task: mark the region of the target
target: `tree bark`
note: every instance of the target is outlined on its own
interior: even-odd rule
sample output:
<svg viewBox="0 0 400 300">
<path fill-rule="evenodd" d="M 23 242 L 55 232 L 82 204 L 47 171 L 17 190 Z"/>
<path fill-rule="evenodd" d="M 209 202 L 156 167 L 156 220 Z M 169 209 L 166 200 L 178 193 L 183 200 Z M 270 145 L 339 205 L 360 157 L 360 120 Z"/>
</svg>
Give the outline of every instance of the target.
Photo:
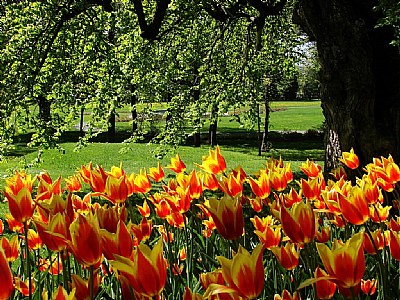
<svg viewBox="0 0 400 300">
<path fill-rule="evenodd" d="M 46 99 L 43 95 L 39 95 L 37 99 L 37 101 L 39 109 L 39 118 L 43 124 L 46 124 L 50 122 L 51 120 L 51 102 Z"/>
<path fill-rule="evenodd" d="M 398 162 L 400 157 L 400 55 L 398 49 L 388 44 L 394 39 L 394 33 L 391 27 L 376 27 L 377 20 L 381 17 L 373 8 L 377 3 L 372 0 L 365 1 L 357 0 L 300 0 L 297 12 L 297 19 L 305 30 L 317 43 L 318 54 L 321 65 L 321 104 L 326 121 L 326 167 L 327 171 L 337 166 L 341 151 L 349 151 L 352 146 L 359 157 L 361 166 L 372 161 L 372 157 L 392 155 Z"/>
<path fill-rule="evenodd" d="M 218 116 L 218 103 L 214 103 L 212 108 L 210 121 L 209 134 L 209 143 L 211 147 L 213 147 L 217 145 L 217 136 Z"/>
</svg>

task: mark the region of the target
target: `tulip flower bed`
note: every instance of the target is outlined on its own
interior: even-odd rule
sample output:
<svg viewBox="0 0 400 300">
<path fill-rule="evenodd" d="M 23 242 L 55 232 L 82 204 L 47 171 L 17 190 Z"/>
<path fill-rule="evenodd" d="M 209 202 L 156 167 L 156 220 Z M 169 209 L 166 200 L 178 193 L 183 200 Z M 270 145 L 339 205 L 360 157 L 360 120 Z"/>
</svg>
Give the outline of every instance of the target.
<svg viewBox="0 0 400 300">
<path fill-rule="evenodd" d="M 33 176 L 22 171 L 7 179 L 4 193 L 10 212 L 6 219 L 7 235 L 3 235 L 4 225 L 0 219 L 0 299 L 147 299 L 376 299 L 400 299 L 400 221 L 397 204 L 400 169 L 391 157 L 376 158 L 362 169 L 358 166 L 358 157 L 353 151 L 342 153 L 342 166 L 330 174 L 330 178 L 324 178 L 320 166 L 310 161 L 303 163 L 301 169 L 306 176 L 294 182 L 291 167 L 281 159 L 270 158 L 256 175 L 249 176 L 241 167 L 228 171 L 219 146 L 205 157 L 195 170 L 188 171 L 178 154 L 166 168 L 174 172 L 174 176 L 167 178 L 161 165 L 138 174 L 126 174 L 121 165 L 108 171 L 91 164 L 81 167 L 75 175 L 65 179 L 52 179 L 46 172 Z M 353 183 L 346 179 L 346 169 L 360 170 L 359 177 Z M 89 193 L 82 193 L 83 183 L 91 187 Z"/>
</svg>

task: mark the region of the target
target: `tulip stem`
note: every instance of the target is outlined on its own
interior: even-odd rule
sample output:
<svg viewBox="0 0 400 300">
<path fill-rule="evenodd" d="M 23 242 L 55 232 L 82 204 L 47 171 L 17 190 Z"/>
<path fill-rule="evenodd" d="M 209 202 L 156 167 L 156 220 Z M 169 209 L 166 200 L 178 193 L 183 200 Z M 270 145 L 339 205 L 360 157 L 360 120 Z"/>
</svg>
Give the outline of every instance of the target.
<svg viewBox="0 0 400 300">
<path fill-rule="evenodd" d="M 94 298 L 94 268 L 92 264 L 90 267 L 89 279 L 89 283 L 90 299 L 93 300 Z"/>
<path fill-rule="evenodd" d="M 25 244 L 25 248 L 26 258 L 27 266 L 26 264 L 27 270 L 28 284 L 29 300 L 32 300 L 32 283 L 31 276 L 30 259 L 28 241 L 28 229 L 27 222 L 26 220 L 23 224 L 24 226 Z"/>
</svg>

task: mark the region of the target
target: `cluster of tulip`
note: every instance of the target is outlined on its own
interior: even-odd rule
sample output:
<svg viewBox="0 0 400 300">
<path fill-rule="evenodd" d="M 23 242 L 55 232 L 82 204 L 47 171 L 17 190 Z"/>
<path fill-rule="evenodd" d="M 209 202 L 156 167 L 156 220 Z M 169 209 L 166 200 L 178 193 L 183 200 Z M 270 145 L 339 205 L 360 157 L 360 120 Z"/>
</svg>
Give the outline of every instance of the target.
<svg viewBox="0 0 400 300">
<path fill-rule="evenodd" d="M 184 163 L 177 154 L 166 168 L 172 171 L 168 179 L 159 163 L 157 168 L 142 169 L 139 174 L 126 174 L 121 165 L 106 172 L 101 166 L 84 165 L 72 177 L 53 181 L 47 172 L 32 176 L 22 171 L 7 179 L 4 193 L 10 212 L 6 217 L 7 233 L 0 218 L 0 299 L 12 299 L 24 296 L 30 299 L 253 299 L 317 299 L 375 297 L 382 299 L 400 298 L 400 218 L 395 216 L 398 212 L 398 182 L 400 178 L 400 169 L 391 157 L 376 158 L 360 172 L 360 176 L 352 181 L 346 178 L 345 168 L 359 170 L 358 156 L 352 151 L 343 153 L 341 160 L 343 165 L 329 175 L 329 179 L 324 177 L 320 166 L 310 161 L 303 163 L 300 170 L 305 174 L 295 182 L 291 168 L 280 159 L 270 158 L 257 174 L 249 177 L 240 166 L 228 172 L 224 158 L 217 146 L 197 165 L 198 170 L 187 171 Z M 86 193 L 84 184 L 91 187 Z"/>
</svg>

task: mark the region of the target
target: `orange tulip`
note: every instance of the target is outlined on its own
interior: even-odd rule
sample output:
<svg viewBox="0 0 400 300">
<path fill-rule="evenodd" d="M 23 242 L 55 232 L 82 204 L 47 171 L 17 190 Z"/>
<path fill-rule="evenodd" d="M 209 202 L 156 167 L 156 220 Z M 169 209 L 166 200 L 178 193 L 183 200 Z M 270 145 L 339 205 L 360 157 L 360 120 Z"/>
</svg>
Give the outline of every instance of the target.
<svg viewBox="0 0 400 300">
<path fill-rule="evenodd" d="M 35 284 L 34 280 L 29 281 L 32 283 L 31 288 L 29 288 L 28 280 L 27 278 L 24 282 L 21 278 L 17 277 L 14 277 L 14 283 L 15 289 L 19 291 L 23 296 L 28 297 L 31 291 L 32 295 L 34 293 L 35 289 Z"/>
<path fill-rule="evenodd" d="M 400 234 L 392 230 L 390 230 L 389 248 L 391 253 L 392 257 L 398 261 L 400 261 Z"/>
<path fill-rule="evenodd" d="M 318 280 L 315 284 L 316 291 L 318 299 L 331 299 L 335 293 L 336 291 L 336 285 L 333 281 L 325 280 L 321 279 L 323 280 Z M 315 278 L 319 278 L 328 276 L 328 275 L 325 271 L 318 267 L 317 267 L 314 273 Z"/>
<path fill-rule="evenodd" d="M 377 288 L 378 282 L 376 279 L 369 280 L 371 279 L 366 280 L 362 279 L 361 282 L 361 289 L 365 295 L 369 295 L 370 296 L 374 294 L 375 294 Z"/>
<path fill-rule="evenodd" d="M 379 251 L 383 249 L 385 245 L 385 239 L 381 229 L 378 229 L 373 232 L 371 232 L 371 238 L 365 231 L 364 234 L 364 243 L 363 241 L 364 250 L 369 254 L 374 255 Z M 371 239 L 372 236 L 372 241 Z"/>
<path fill-rule="evenodd" d="M 10 238 L 10 240 L 9 241 L 6 237 L 2 237 L 0 240 L 0 245 L 4 252 L 3 252 L 8 262 L 14 262 L 19 256 L 19 250 L 20 246 L 18 238 L 18 236 L 14 235 L 14 236 Z"/>
<path fill-rule="evenodd" d="M 0 288 L 0 299 L 9 299 L 14 289 L 12 272 L 11 271 L 10 267 L 3 250 L 1 246 L 0 248 L 0 283 L 1 281 Z"/>
<path fill-rule="evenodd" d="M 75 298 L 75 289 L 73 289 L 68 295 L 68 292 L 60 285 L 57 290 L 53 293 L 52 298 L 54 300 L 74 300 Z"/>
<path fill-rule="evenodd" d="M 379 223 L 384 222 L 388 219 L 390 211 L 390 208 L 391 210 L 392 206 L 382 206 L 382 204 L 378 202 L 378 203 L 375 204 L 369 207 L 369 216 L 372 221 L 376 223 Z"/>
<path fill-rule="evenodd" d="M 136 205 L 136 208 L 137 206 L 139 212 L 142 216 L 143 217 L 149 218 L 147 217 L 149 217 L 151 212 L 150 209 L 150 208 L 146 200 L 144 200 L 142 206 Z"/>
<path fill-rule="evenodd" d="M 329 241 L 330 240 L 331 228 L 327 226 L 321 228 L 321 231 L 317 231 L 316 236 L 318 242 L 321 243 L 325 243 Z"/>
<path fill-rule="evenodd" d="M 127 258 L 121 256 L 115 255 L 116 260 L 110 262 L 113 268 L 117 270 L 121 274 L 128 279 L 129 283 L 135 292 L 144 297 L 151 297 L 160 295 L 166 282 L 167 272 L 167 266 L 163 256 L 163 242 L 160 238 L 152 250 L 146 244 L 141 244 L 133 251 L 133 261 Z"/>
<path fill-rule="evenodd" d="M 105 229 L 109 232 L 115 233 L 117 229 L 118 222 L 120 221 L 125 222 L 127 218 L 127 214 L 125 206 L 121 207 L 117 206 L 113 206 L 109 207 L 107 205 L 103 205 L 105 206 L 100 207 L 96 210 L 96 214 L 99 224 L 100 228 Z"/>
<path fill-rule="evenodd" d="M 273 253 L 279 262 L 282 266 L 283 267 L 288 270 L 291 270 L 297 267 L 299 263 L 300 251 L 299 246 L 290 242 L 287 242 L 285 246 L 275 247 L 271 247 L 270 249 Z"/>
<path fill-rule="evenodd" d="M 62 213 L 57 213 L 56 215 L 51 217 L 48 224 L 45 224 L 37 220 L 34 221 L 36 228 L 41 239 L 46 246 L 49 250 L 58 252 L 63 250 L 67 247 L 69 238 L 70 238 L 70 234 L 68 229 L 70 224 L 69 218 L 66 214 Z"/>
<path fill-rule="evenodd" d="M 107 176 L 106 183 L 104 189 L 104 193 L 100 194 L 114 204 L 125 202 L 127 198 L 129 193 L 128 189 L 127 179 L 125 175 L 124 175 L 120 177 L 119 178 L 111 176 Z"/>
<path fill-rule="evenodd" d="M 215 150 L 215 151 L 210 149 L 209 152 L 209 156 L 204 156 L 202 161 L 202 165 L 197 165 L 198 167 L 207 172 L 213 174 L 221 174 L 225 172 L 226 168 L 226 163 L 224 157 L 221 155 L 219 146 L 217 146 Z"/>
<path fill-rule="evenodd" d="M 229 287 L 221 286 L 217 284 L 210 284 L 204 296 L 206 297 L 212 295 L 223 292 L 225 290 L 229 293 L 232 291 L 247 299 L 253 299 L 258 297 L 264 288 L 264 269 L 262 257 L 264 248 L 262 244 L 258 244 L 251 254 L 244 248 L 240 244 L 238 251 L 231 261 L 226 258 L 218 255 L 217 259 L 220 263 L 222 268 L 222 274 Z"/>
<path fill-rule="evenodd" d="M 215 284 L 224 285 L 225 282 L 222 274 L 222 270 L 220 269 L 218 269 L 212 272 L 202 273 L 200 275 L 200 282 L 203 289 L 206 290 L 211 284 Z"/>
<path fill-rule="evenodd" d="M 258 179 L 254 179 L 250 176 L 248 180 L 249 181 L 251 188 L 254 194 L 261 199 L 264 199 L 268 197 L 270 193 L 270 183 L 268 174 L 266 172 L 262 172 Z"/>
<path fill-rule="evenodd" d="M 269 173 L 269 177 L 271 186 L 274 190 L 279 192 L 283 191 L 287 187 L 288 181 L 288 179 L 286 169 L 282 168 L 273 170 Z"/>
<path fill-rule="evenodd" d="M 36 231 L 32 229 L 28 229 L 28 245 L 30 249 L 36 250 L 40 249 L 43 245 L 43 243 L 41 239 Z"/>
<path fill-rule="evenodd" d="M 176 173 L 182 173 L 186 170 L 186 166 L 182 160 L 181 159 L 178 153 L 175 157 L 176 158 L 171 158 L 171 164 L 166 167 L 166 168 L 171 170 Z"/>
<path fill-rule="evenodd" d="M 274 296 L 274 300 L 301 300 L 301 298 L 298 292 L 297 291 L 292 294 L 294 295 L 290 294 L 286 289 L 282 292 L 282 295 L 275 294 Z"/>
<path fill-rule="evenodd" d="M 202 178 L 203 184 L 203 189 L 206 189 L 214 191 L 218 189 L 219 185 L 218 181 L 215 175 L 213 174 L 208 173 L 204 173 Z"/>
<path fill-rule="evenodd" d="M 108 177 L 106 173 L 102 167 L 98 166 L 94 169 L 93 170 L 92 163 L 90 163 L 88 167 L 84 166 L 81 167 L 80 173 L 82 180 L 90 185 L 91 189 L 95 192 L 103 193 L 105 189 L 107 177 Z"/>
<path fill-rule="evenodd" d="M 147 219 L 143 216 L 142 219 L 140 223 L 136 225 L 137 224 L 131 224 L 130 230 L 134 235 L 137 242 L 145 241 L 148 240 L 152 232 L 153 227 L 151 219 Z"/>
<path fill-rule="evenodd" d="M 350 288 L 359 284 L 364 274 L 366 266 L 365 265 L 365 259 L 363 249 L 363 242 L 364 236 L 362 232 L 354 235 L 344 245 L 340 245 L 336 239 L 331 251 L 326 244 L 317 243 L 317 249 L 326 270 L 330 277 L 342 288 Z"/>
<path fill-rule="evenodd" d="M 281 226 L 275 226 L 275 228 L 271 226 L 270 227 L 266 227 L 264 231 L 259 231 L 257 230 L 253 232 L 258 236 L 258 237 L 260 241 L 264 246 L 266 249 L 270 249 L 272 247 L 277 247 L 279 244 L 281 240 L 282 235 L 281 232 Z"/>
<path fill-rule="evenodd" d="M 300 202 L 293 205 L 291 209 L 289 210 L 282 205 L 280 210 L 281 214 L 281 219 L 282 227 L 284 232 L 293 242 L 298 243 L 308 243 L 312 241 L 315 237 L 317 230 L 315 213 L 314 213 L 313 209 L 309 203 Z"/>
<path fill-rule="evenodd" d="M 343 216 L 347 221 L 353 224 L 358 225 L 364 224 L 369 218 L 369 210 L 368 203 L 361 188 L 359 186 L 355 186 L 351 188 L 348 196 L 339 195 L 338 200 L 339 205 Z"/>
<path fill-rule="evenodd" d="M 32 198 L 31 193 L 27 187 L 23 187 L 19 190 L 17 194 L 9 193 L 11 189 L 5 188 L 4 193 L 8 201 L 9 210 L 14 219 L 19 222 L 23 223 L 28 221 L 32 217 L 34 210 L 34 204 Z"/>
<path fill-rule="evenodd" d="M 301 190 L 304 196 L 309 200 L 320 200 L 321 190 L 325 189 L 326 184 L 325 183 L 324 179 L 321 173 L 320 172 L 320 176 L 309 179 L 307 181 L 302 178 L 301 181 Z"/>
<path fill-rule="evenodd" d="M 132 188 L 132 193 L 142 193 L 144 194 L 149 192 L 151 188 L 151 182 L 149 178 L 145 169 L 141 169 L 139 174 L 134 173 L 130 175 L 128 180 Z"/>
<path fill-rule="evenodd" d="M 74 274 L 71 275 L 72 283 L 72 289 L 75 290 L 75 299 L 86 300 L 90 300 L 90 289 L 89 285 L 90 285 L 88 280 L 85 280 L 78 275 Z M 93 295 L 96 295 L 100 284 L 101 278 L 99 274 L 98 270 L 96 270 L 93 275 Z"/>
<path fill-rule="evenodd" d="M 300 166 L 300 169 L 306 174 L 308 178 L 313 178 L 318 177 L 322 169 L 321 166 L 307 159 L 307 161 Z"/>
<path fill-rule="evenodd" d="M 352 169 L 357 169 L 359 165 L 359 161 L 358 156 L 354 153 L 354 149 L 352 148 L 351 147 L 350 152 L 343 152 L 341 158 L 339 158 L 340 161 L 349 168 Z"/>
<path fill-rule="evenodd" d="M 69 246 L 76 259 L 85 266 L 93 266 L 97 264 L 102 257 L 101 238 L 100 234 L 100 230 L 97 218 L 90 213 L 88 216 L 86 216 L 79 214 L 77 218 L 72 222 L 69 228 L 71 237 L 71 241 L 69 244 Z"/>
<path fill-rule="evenodd" d="M 132 253 L 133 245 L 133 240 L 131 235 L 125 223 L 120 221 L 118 224 L 116 233 L 111 233 L 103 229 L 100 229 L 101 241 L 102 250 L 106 259 L 110 260 L 114 259 L 114 254 L 120 255 L 125 257 L 129 257 Z"/>
<path fill-rule="evenodd" d="M 0 235 L 2 235 L 4 230 L 4 224 L 2 219 L 0 219 Z"/>
<path fill-rule="evenodd" d="M 156 182 L 160 182 L 164 179 L 165 175 L 163 170 L 160 164 L 160 162 L 158 162 L 158 166 L 155 168 L 151 168 L 150 167 L 148 176 Z"/>
<path fill-rule="evenodd" d="M 200 198 L 201 195 L 203 190 L 203 186 L 202 183 L 195 170 L 194 170 L 190 173 L 189 178 L 189 180 L 187 190 L 187 196 L 188 196 L 192 199 L 196 199 Z M 185 192 L 182 196 L 186 197 L 186 193 Z"/>
<path fill-rule="evenodd" d="M 221 198 L 223 199 L 218 200 L 214 198 L 210 198 L 205 204 L 209 212 L 212 217 L 216 227 L 220 235 L 229 240 L 233 240 L 238 238 L 243 235 L 244 225 L 244 220 L 242 206 L 240 201 L 226 197 Z"/>
<path fill-rule="evenodd" d="M 183 295 L 183 300 L 204 300 L 205 298 L 201 295 L 197 293 L 191 291 L 189 287 L 186 286 L 185 291 Z"/>
<path fill-rule="evenodd" d="M 330 173 L 336 181 L 340 180 L 342 177 L 345 180 L 347 180 L 347 175 L 345 170 L 343 166 L 339 166 L 338 168 L 333 169 L 331 173 Z"/>
<path fill-rule="evenodd" d="M 223 192 L 231 197 L 241 196 L 243 189 L 243 182 L 241 179 L 240 174 L 239 172 L 236 176 L 232 173 L 231 173 L 226 177 L 222 177 L 220 181 L 220 188 Z"/>
<path fill-rule="evenodd" d="M 18 233 L 23 234 L 24 230 L 24 224 L 14 219 L 10 214 L 6 214 L 6 219 L 9 229 L 14 232 Z"/>
</svg>

